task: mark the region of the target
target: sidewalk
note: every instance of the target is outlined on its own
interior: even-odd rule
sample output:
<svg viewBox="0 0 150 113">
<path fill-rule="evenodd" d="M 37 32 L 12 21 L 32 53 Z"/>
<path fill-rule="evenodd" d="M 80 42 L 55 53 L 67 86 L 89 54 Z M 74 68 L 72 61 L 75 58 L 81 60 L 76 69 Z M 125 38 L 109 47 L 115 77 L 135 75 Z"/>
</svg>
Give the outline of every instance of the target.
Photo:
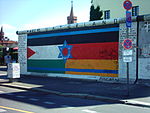
<svg viewBox="0 0 150 113">
<path fill-rule="evenodd" d="M 127 89 L 126 84 L 112 83 L 105 83 L 93 81 L 89 81 L 73 79 L 65 78 L 42 77 L 28 76 L 22 76 L 20 80 L 17 82 L 12 83 L 8 83 L 8 79 L 6 78 L 6 74 L 5 76 L 0 76 L 0 85 L 4 86 L 11 87 L 19 88 L 28 90 L 41 91 L 47 93 L 49 93 L 64 96 L 69 96 L 83 98 L 99 100 L 127 104 L 145 107 L 149 107 L 150 109 L 150 87 L 142 85 L 130 85 L 130 94 L 131 95 L 127 96 Z"/>
</svg>

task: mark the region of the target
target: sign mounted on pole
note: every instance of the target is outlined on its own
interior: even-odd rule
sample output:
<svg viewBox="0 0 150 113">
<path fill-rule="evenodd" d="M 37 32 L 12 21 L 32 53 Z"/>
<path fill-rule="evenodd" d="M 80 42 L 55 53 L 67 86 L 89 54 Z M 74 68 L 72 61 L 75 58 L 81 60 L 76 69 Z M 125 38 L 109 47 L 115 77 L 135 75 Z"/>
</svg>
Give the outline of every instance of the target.
<svg viewBox="0 0 150 113">
<path fill-rule="evenodd" d="M 132 62 L 132 56 L 124 56 L 123 58 L 123 62 Z"/>
<path fill-rule="evenodd" d="M 127 36 L 125 37 L 128 38 L 123 41 L 123 45 L 124 49 L 127 49 L 128 50 L 132 48 L 132 40 L 128 39 L 129 35 L 128 33 L 129 31 L 129 27 L 131 27 L 132 20 L 131 17 L 131 12 L 128 10 L 132 9 L 132 2 L 130 0 L 126 0 L 125 2 L 124 0 L 123 6 L 125 10 L 126 8 L 126 28 L 127 26 L 126 32 Z M 124 56 L 123 59 L 123 61 L 127 63 L 127 94 L 129 97 L 129 62 L 132 62 L 132 56 L 127 55 L 129 56 Z"/>
<path fill-rule="evenodd" d="M 124 0 L 123 6 L 127 11 L 131 9 L 132 7 L 132 2 L 128 0 L 126 0 L 125 2 Z"/>
<path fill-rule="evenodd" d="M 131 27 L 132 21 L 131 15 L 132 17 L 132 15 L 130 11 L 126 11 L 126 27 Z"/>
<path fill-rule="evenodd" d="M 130 39 L 126 39 L 123 41 L 123 45 L 124 49 L 131 49 L 132 47 L 132 40 Z"/>
</svg>

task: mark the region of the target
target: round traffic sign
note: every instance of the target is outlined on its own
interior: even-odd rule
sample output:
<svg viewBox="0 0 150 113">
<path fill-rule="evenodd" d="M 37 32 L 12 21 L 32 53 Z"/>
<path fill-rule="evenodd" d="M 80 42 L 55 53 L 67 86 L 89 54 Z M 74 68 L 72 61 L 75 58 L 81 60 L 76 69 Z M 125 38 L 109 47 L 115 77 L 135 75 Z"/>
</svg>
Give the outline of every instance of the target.
<svg viewBox="0 0 150 113">
<path fill-rule="evenodd" d="M 131 49 L 132 47 L 132 40 L 130 39 L 126 39 L 123 41 L 123 45 L 124 49 Z"/>
<path fill-rule="evenodd" d="M 132 7 L 132 2 L 130 0 L 126 0 L 125 2 L 124 0 L 123 6 L 126 10 L 130 10 Z"/>
</svg>

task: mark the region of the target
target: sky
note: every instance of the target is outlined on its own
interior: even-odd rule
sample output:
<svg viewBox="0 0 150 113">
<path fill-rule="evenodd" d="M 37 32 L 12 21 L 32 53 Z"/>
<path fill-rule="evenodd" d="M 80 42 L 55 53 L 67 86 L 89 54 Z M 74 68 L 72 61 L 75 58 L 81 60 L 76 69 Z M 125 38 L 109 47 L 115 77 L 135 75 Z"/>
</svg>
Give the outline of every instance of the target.
<svg viewBox="0 0 150 113">
<path fill-rule="evenodd" d="M 0 0 L 0 27 L 3 26 L 3 29 L 5 37 L 7 37 L 11 40 L 17 41 L 18 40 L 18 36 L 16 35 L 16 31 L 26 30 L 33 29 L 48 27 L 52 27 L 54 26 L 67 24 L 67 16 L 71 15 L 70 14 L 71 6 L 71 0 Z M 74 6 L 74 16 L 77 16 L 78 18 L 78 23 L 82 22 L 86 22 L 89 21 L 90 12 L 91 0 L 73 0 Z"/>
</svg>

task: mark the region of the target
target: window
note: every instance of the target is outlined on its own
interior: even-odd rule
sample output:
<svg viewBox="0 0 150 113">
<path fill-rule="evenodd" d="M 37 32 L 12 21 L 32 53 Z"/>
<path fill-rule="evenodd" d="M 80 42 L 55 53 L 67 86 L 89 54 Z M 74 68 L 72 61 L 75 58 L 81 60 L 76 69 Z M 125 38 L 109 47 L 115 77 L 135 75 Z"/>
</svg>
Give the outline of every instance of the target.
<svg viewBox="0 0 150 113">
<path fill-rule="evenodd" d="M 133 6 L 132 9 L 132 16 L 138 16 L 139 14 L 139 6 Z"/>
<path fill-rule="evenodd" d="M 110 10 L 106 10 L 105 12 L 104 10 L 104 19 L 110 19 Z"/>
</svg>

